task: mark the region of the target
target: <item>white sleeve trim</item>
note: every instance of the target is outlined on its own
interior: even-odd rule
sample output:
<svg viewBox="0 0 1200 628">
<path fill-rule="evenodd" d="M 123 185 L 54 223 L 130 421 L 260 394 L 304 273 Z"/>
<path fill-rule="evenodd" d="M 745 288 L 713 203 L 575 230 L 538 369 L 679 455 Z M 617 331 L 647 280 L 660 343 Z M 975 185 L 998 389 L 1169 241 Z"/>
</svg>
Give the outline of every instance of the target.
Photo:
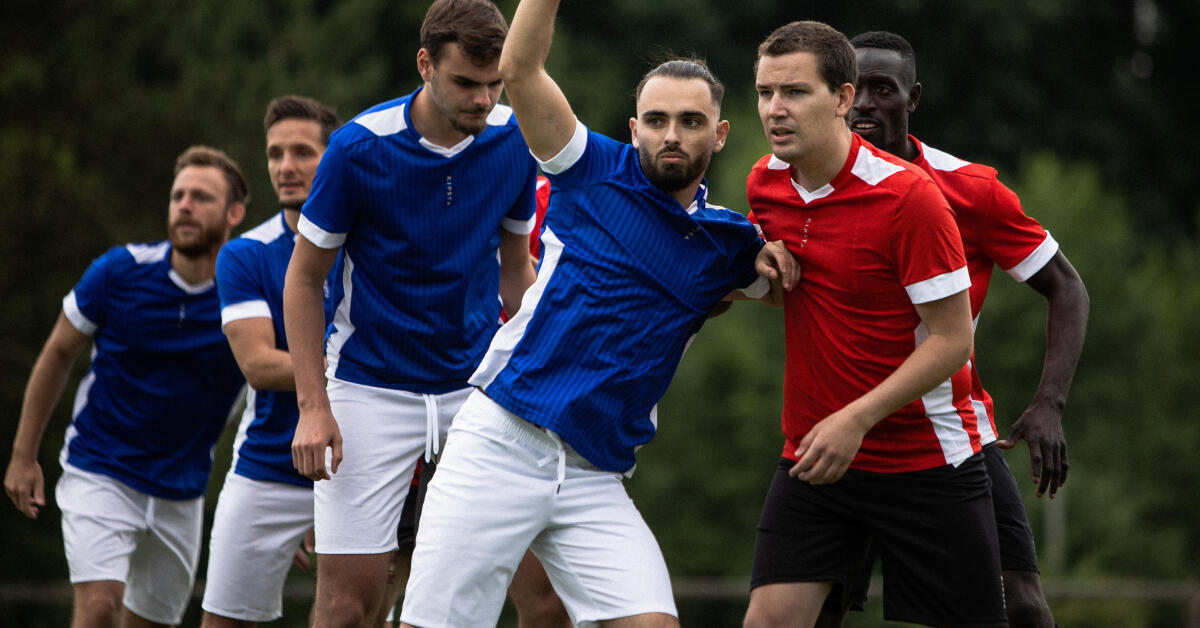
<svg viewBox="0 0 1200 628">
<path fill-rule="evenodd" d="M 80 332 L 89 337 L 93 337 L 97 329 L 98 325 L 86 317 L 81 311 L 78 306 L 74 290 L 63 298 L 63 311 L 66 317 Z"/>
<path fill-rule="evenodd" d="M 741 292 L 751 299 L 760 299 L 768 293 L 770 289 L 770 282 L 766 277 L 759 275 L 757 279 L 748 286 L 740 289 Z"/>
<path fill-rule="evenodd" d="M 577 119 L 574 133 L 567 145 L 556 155 L 548 161 L 537 160 L 542 170 L 548 174 L 559 174 L 573 166 L 582 156 L 587 144 L 588 131 L 581 121 Z"/>
<path fill-rule="evenodd" d="M 1045 240 L 1031 253 L 1023 260 L 1013 267 L 1005 270 L 1012 278 L 1019 282 L 1024 282 L 1041 270 L 1058 252 L 1059 246 L 1052 236 L 1047 232 Z"/>
<path fill-rule="evenodd" d="M 519 235 L 527 235 L 531 233 L 536 223 L 536 214 L 524 220 L 519 220 L 505 217 L 502 221 L 502 228 L 511 233 Z"/>
<path fill-rule="evenodd" d="M 221 313 L 221 319 L 222 329 L 231 322 L 251 318 L 261 318 L 272 319 L 270 308 L 266 301 L 262 300 L 252 300 L 238 303 L 222 308 Z"/>
<path fill-rule="evenodd" d="M 332 233 L 324 230 L 308 219 L 302 213 L 298 223 L 298 232 L 312 243 L 320 248 L 327 249 L 335 249 L 341 247 L 346 240 L 347 234 L 343 233 Z"/>
<path fill-rule="evenodd" d="M 970 277 L 966 265 L 956 270 L 933 277 L 910 285 L 905 286 L 911 302 L 915 305 L 942 299 L 966 290 L 970 287 Z"/>
</svg>

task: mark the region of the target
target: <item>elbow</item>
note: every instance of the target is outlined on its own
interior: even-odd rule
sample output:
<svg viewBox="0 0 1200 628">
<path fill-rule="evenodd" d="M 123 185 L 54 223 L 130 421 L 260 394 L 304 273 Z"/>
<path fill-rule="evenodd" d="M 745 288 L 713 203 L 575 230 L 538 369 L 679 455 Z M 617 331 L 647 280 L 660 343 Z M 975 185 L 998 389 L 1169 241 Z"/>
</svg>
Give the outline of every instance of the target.
<svg viewBox="0 0 1200 628">
<path fill-rule="evenodd" d="M 506 47 L 502 52 L 499 60 L 498 69 L 500 75 L 506 86 L 510 84 L 518 82 L 525 72 L 519 59 Z"/>
</svg>

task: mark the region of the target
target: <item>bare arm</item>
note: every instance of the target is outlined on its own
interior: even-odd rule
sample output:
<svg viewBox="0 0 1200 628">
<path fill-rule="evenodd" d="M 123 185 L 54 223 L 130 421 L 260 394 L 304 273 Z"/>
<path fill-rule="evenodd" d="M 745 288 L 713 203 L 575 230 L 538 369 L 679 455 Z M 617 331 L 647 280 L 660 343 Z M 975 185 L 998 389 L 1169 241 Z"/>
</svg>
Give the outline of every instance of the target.
<svg viewBox="0 0 1200 628">
<path fill-rule="evenodd" d="M 285 326 L 294 371 L 298 405 L 300 413 L 292 448 L 294 465 L 300 473 L 314 480 L 329 479 L 329 473 L 335 472 L 342 458 L 340 431 L 332 414 L 325 387 L 324 364 L 324 345 L 325 321 L 322 286 L 337 257 L 337 250 L 319 248 L 301 235 L 297 239 L 284 284 L 284 308 Z M 333 451 L 330 470 L 325 467 L 325 450 L 331 447 Z"/>
<path fill-rule="evenodd" d="M 1060 251 L 1039 271 L 1027 280 L 1027 284 L 1047 299 L 1046 350 L 1040 382 L 1032 402 L 1013 425 L 1009 437 L 997 443 L 1002 449 L 1012 448 L 1020 439 L 1026 439 L 1030 448 L 1032 480 L 1038 485 L 1037 496 L 1042 496 L 1047 490 L 1051 499 L 1065 482 L 1069 466 L 1061 416 L 1083 345 L 1089 309 L 1089 300 L 1085 286 L 1075 269 Z"/>
<path fill-rule="evenodd" d="M 860 446 L 864 436 L 872 427 L 898 409 L 932 389 L 950 377 L 964 365 L 970 357 L 973 343 L 973 331 L 968 294 L 965 290 L 952 296 L 915 306 L 917 313 L 929 332 L 928 336 L 896 370 L 873 389 L 840 410 L 822 420 L 804 437 L 796 451 L 799 461 L 789 472 L 794 477 L 815 484 L 832 483 L 842 477 Z"/>
<path fill-rule="evenodd" d="M 45 505 L 43 473 L 37 458 L 40 445 L 51 415 L 63 392 L 72 366 L 91 339 L 73 326 L 61 312 L 33 367 L 26 387 L 16 435 L 14 439 L 11 458 L 4 479 L 5 490 L 17 509 L 28 517 L 36 519 L 40 507 Z"/>
<path fill-rule="evenodd" d="M 536 278 L 534 262 L 529 250 L 529 236 L 525 234 L 517 234 L 502 230 L 501 242 L 499 247 L 500 261 L 500 294 L 505 311 L 510 319 L 520 308 L 523 295 Z"/>
<path fill-rule="evenodd" d="M 232 321 L 223 328 L 239 367 L 245 376 L 250 386 L 257 390 L 295 390 L 295 382 L 291 358 L 288 352 L 276 348 L 274 326 L 270 318 L 255 317 Z"/>
<path fill-rule="evenodd" d="M 546 72 L 545 63 L 551 44 L 555 16 L 560 0 L 522 0 L 517 8 L 501 54 L 499 68 L 510 103 L 518 120 L 524 138 L 534 156 L 543 161 L 548 161 L 559 153 L 568 143 L 574 134 L 576 126 L 575 115 L 560 88 Z"/>
</svg>

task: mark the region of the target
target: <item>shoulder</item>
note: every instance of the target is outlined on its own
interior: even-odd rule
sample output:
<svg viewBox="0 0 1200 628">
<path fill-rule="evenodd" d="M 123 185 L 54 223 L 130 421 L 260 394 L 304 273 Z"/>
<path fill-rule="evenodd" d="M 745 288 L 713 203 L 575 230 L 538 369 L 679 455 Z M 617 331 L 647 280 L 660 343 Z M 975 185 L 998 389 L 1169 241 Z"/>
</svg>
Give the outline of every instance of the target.
<svg viewBox="0 0 1200 628">
<path fill-rule="evenodd" d="M 123 247 L 114 247 L 104 258 L 111 258 L 112 263 L 121 263 L 133 265 L 150 265 L 166 261 L 170 250 L 170 243 L 166 240 L 150 243 L 133 243 L 127 244 Z"/>
<path fill-rule="evenodd" d="M 368 143 L 379 138 L 394 136 L 406 130 L 409 125 L 409 117 L 408 108 L 411 104 L 412 94 L 406 96 L 383 102 L 366 109 L 357 115 L 331 135 L 328 148 L 346 150 L 363 143 Z"/>
<path fill-rule="evenodd" d="M 997 171 L 992 167 L 963 160 L 949 153 L 918 142 L 921 153 L 918 163 L 929 174 L 939 182 L 962 187 L 975 187 L 983 189 L 999 184 Z"/>
<path fill-rule="evenodd" d="M 277 213 L 266 221 L 248 230 L 229 242 L 223 249 L 232 246 L 240 248 L 252 248 L 258 246 L 272 244 L 287 234 L 281 215 Z"/>
</svg>

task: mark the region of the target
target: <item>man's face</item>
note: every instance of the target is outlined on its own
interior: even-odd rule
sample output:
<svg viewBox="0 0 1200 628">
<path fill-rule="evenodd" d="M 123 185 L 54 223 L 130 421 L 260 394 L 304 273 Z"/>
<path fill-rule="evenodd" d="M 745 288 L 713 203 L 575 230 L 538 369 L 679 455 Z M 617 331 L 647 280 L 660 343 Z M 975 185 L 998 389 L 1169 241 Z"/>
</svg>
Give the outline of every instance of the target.
<svg viewBox="0 0 1200 628">
<path fill-rule="evenodd" d="M 901 156 L 908 138 L 908 115 L 916 108 L 920 93 L 920 86 L 914 82 L 901 54 L 895 51 L 875 48 L 862 48 L 857 50 L 858 74 L 854 103 L 850 113 L 850 128 L 878 147 Z"/>
<path fill-rule="evenodd" d="M 498 101 L 503 85 L 498 68 L 498 59 L 479 66 L 473 60 L 462 53 L 457 43 L 449 43 L 442 48 L 440 58 L 435 65 L 423 48 L 418 55 L 418 68 L 422 77 L 428 84 L 432 101 L 438 110 L 456 130 L 464 134 L 475 135 L 481 133 L 487 126 L 486 119 Z"/>
<path fill-rule="evenodd" d="M 202 166 L 187 166 L 176 175 L 170 194 L 168 221 L 168 235 L 174 250 L 187 257 L 207 254 L 224 242 L 235 221 L 230 217 L 228 198 L 228 185 L 222 172 L 218 167 Z"/>
<path fill-rule="evenodd" d="M 669 193 L 683 189 L 704 175 L 713 153 L 723 148 L 728 130 L 728 122 L 718 120 L 720 111 L 713 102 L 709 85 L 701 79 L 681 79 L 658 76 L 650 79 L 644 86 L 637 103 L 638 117 L 630 120 L 633 145 L 639 150 L 639 160 L 642 170 L 654 185 Z"/>
<path fill-rule="evenodd" d="M 306 200 L 312 185 L 320 159 L 325 149 L 320 124 L 314 120 L 291 118 L 278 121 L 266 131 L 266 149 L 269 178 L 282 208 L 299 210 Z"/>
<path fill-rule="evenodd" d="M 775 156 L 783 161 L 794 164 L 803 160 L 813 151 L 830 143 L 838 132 L 845 132 L 844 118 L 853 98 L 853 90 L 848 86 L 836 91 L 831 91 L 819 73 L 816 56 L 808 52 L 795 52 L 778 56 L 763 56 L 759 60 L 756 76 L 756 87 L 758 94 L 758 111 L 766 137 Z"/>
</svg>

